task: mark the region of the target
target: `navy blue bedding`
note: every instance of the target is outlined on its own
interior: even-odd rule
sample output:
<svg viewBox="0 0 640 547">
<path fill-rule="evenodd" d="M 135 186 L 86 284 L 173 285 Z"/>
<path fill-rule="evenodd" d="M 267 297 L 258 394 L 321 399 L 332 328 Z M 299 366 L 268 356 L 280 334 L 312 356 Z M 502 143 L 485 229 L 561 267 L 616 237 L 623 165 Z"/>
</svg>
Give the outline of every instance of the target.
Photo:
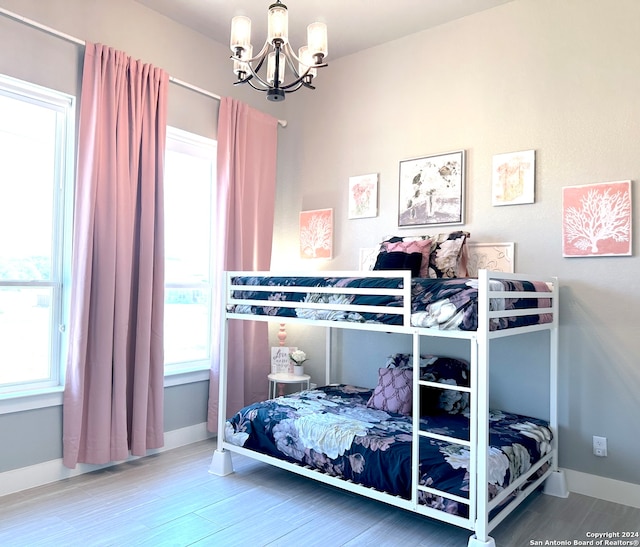
<svg viewBox="0 0 640 547">
<path fill-rule="evenodd" d="M 312 467 L 329 474 L 408 499 L 411 495 L 411 417 L 366 407 L 373 390 L 347 385 L 332 385 L 246 406 L 226 422 L 225 440 L 236 445 L 291 462 Z M 489 479 L 489 494 L 490 500 L 551 450 L 552 435 L 547 423 L 538 419 L 492 410 L 490 420 Z M 467 498 L 469 494 L 469 450 L 464 446 L 427 438 L 420 438 L 420 483 L 450 493 Z M 440 413 L 432 416 L 421 417 L 421 429 L 448 436 L 469 439 L 469 415 Z M 466 517 L 467 506 L 445 498 L 420 492 L 420 503 Z"/>
<path fill-rule="evenodd" d="M 433 327 L 441 329 L 472 331 L 477 330 L 478 320 L 477 298 L 478 294 L 478 280 L 474 278 L 412 278 L 412 326 Z M 401 296 L 344 294 L 293 293 L 278 291 L 277 286 L 375 288 L 402 288 L 402 278 L 334 278 L 312 277 L 264 277 L 246 276 L 233 279 L 233 284 L 252 285 L 274 285 L 273 292 L 239 290 L 233 291 L 233 297 L 238 299 L 275 301 L 311 302 L 394 307 L 402 307 Z M 373 313 L 356 313 L 298 308 L 279 308 L 265 302 L 265 306 L 237 304 L 228 307 L 229 312 L 259 315 L 360 322 L 372 322 L 396 325 L 402 325 L 402 316 L 395 314 Z M 550 322 L 550 315 L 535 314 L 491 320 L 490 329 L 494 330 Z M 514 309 L 550 307 L 549 299 L 525 298 L 491 299 L 491 309 Z M 545 283 L 523 281 L 491 280 L 492 287 L 501 290 L 536 291 L 550 291 Z"/>
</svg>

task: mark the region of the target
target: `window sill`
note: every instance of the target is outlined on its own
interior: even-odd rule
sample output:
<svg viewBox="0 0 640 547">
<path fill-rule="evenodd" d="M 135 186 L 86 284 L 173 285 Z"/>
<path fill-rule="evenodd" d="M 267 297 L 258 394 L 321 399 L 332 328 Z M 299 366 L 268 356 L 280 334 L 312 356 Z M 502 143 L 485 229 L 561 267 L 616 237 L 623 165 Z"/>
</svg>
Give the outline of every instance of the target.
<svg viewBox="0 0 640 547">
<path fill-rule="evenodd" d="M 63 405 L 63 386 L 55 387 L 36 391 L 7 393 L 0 395 L 0 415 Z M 209 369 L 194 368 L 192 369 L 182 369 L 165 375 L 164 380 L 164 387 L 170 387 L 185 384 L 209 380 Z"/>
<path fill-rule="evenodd" d="M 204 369 L 199 367 L 190 369 L 187 368 L 173 371 L 165 374 L 164 381 L 164 387 L 170 387 L 185 384 L 204 381 L 208 381 L 210 372 L 208 368 Z"/>
<path fill-rule="evenodd" d="M 63 401 L 63 386 L 56 386 L 56 387 L 44 389 L 36 391 L 7 393 L 0 395 L 0 415 L 5 414 L 37 409 L 62 405 Z"/>
</svg>

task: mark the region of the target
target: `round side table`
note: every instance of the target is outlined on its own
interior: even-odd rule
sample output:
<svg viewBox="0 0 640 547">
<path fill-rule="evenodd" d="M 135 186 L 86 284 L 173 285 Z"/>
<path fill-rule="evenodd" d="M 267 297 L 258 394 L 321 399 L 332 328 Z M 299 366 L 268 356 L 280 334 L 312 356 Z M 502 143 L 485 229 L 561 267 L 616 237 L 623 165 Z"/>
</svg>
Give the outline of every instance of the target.
<svg viewBox="0 0 640 547">
<path fill-rule="evenodd" d="M 269 398 L 271 399 L 276 397 L 277 387 L 278 384 L 300 384 L 301 388 L 310 389 L 310 374 L 295 375 L 290 373 L 272 373 L 268 375 L 269 385 Z"/>
</svg>

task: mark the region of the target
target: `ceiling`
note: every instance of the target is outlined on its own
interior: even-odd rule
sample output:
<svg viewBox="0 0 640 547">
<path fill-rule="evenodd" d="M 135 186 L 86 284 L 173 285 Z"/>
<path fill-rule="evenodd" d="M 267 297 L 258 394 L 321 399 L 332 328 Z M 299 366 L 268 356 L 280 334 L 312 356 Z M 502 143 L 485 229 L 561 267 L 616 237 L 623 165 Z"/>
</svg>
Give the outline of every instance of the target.
<svg viewBox="0 0 640 547">
<path fill-rule="evenodd" d="M 511 0 L 290 0 L 284 0 L 288 8 L 290 42 L 295 50 L 306 43 L 306 26 L 315 21 L 325 22 L 328 27 L 329 50 L 327 60 L 336 59 L 404 36 L 507 3 Z M 140 3 L 221 43 L 228 44 L 231 18 L 236 15 L 246 15 L 252 19 L 252 44 L 259 50 L 266 38 L 266 24 L 268 7 L 274 0 L 135 0 Z"/>
</svg>

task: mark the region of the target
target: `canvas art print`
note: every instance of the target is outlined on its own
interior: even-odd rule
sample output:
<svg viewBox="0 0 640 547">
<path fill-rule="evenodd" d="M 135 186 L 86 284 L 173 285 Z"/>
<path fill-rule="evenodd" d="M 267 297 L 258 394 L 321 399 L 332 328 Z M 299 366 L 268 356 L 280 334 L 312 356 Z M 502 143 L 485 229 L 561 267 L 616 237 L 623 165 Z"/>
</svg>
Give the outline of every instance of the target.
<svg viewBox="0 0 640 547">
<path fill-rule="evenodd" d="M 407 227 L 425 225 L 462 224 L 464 209 L 464 151 L 455 152 L 401 161 L 400 166 L 399 197 L 399 208 L 398 223 L 399 227 Z"/>
<path fill-rule="evenodd" d="M 622 255 L 627 256 L 632 255 L 631 226 L 631 181 L 621 181 L 563 188 L 563 257 L 586 257 Z"/>
<path fill-rule="evenodd" d="M 277 346 L 279 347 L 271 347 L 271 373 L 275 374 L 284 373 L 293 373 L 293 364 L 290 358 L 290 354 L 298 348 L 296 347 Z"/>
<path fill-rule="evenodd" d="M 378 174 L 371 174 L 367 175 L 355 176 L 349 178 L 349 188 L 348 219 L 354 219 L 372 217 L 377 216 Z"/>
<path fill-rule="evenodd" d="M 332 258 L 333 222 L 333 209 L 322 209 L 318 210 L 304 211 L 300 212 L 299 222 L 300 254 L 301 258 Z"/>
<path fill-rule="evenodd" d="M 534 203 L 535 169 L 535 150 L 494 155 L 493 160 L 492 205 L 497 206 Z"/>
</svg>

